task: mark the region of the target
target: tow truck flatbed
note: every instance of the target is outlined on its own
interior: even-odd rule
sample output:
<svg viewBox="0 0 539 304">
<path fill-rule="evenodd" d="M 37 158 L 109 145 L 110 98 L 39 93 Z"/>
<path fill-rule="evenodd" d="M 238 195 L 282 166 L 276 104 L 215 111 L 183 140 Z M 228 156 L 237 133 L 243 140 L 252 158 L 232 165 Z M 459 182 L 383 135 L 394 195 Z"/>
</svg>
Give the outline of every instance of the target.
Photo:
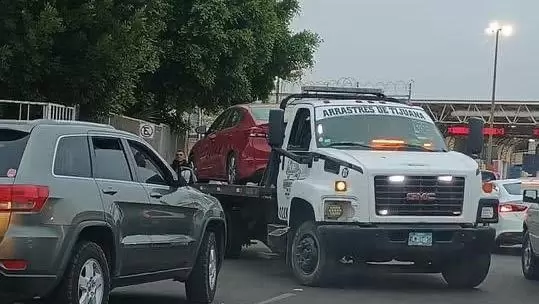
<svg viewBox="0 0 539 304">
<path fill-rule="evenodd" d="M 198 183 L 191 186 L 205 193 L 218 196 L 230 196 L 245 197 L 263 199 L 268 199 L 268 200 L 276 198 L 276 187 L 269 187 L 254 185 L 240 185 L 220 184 Z"/>
</svg>

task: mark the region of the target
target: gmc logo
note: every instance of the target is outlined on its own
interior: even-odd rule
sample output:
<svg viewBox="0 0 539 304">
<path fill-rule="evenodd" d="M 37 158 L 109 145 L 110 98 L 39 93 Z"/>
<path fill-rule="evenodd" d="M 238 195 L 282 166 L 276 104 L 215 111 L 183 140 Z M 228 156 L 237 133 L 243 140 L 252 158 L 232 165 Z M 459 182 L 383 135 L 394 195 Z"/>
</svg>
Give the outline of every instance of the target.
<svg viewBox="0 0 539 304">
<path fill-rule="evenodd" d="M 419 192 L 417 193 L 407 193 L 406 196 L 406 200 L 411 201 L 422 201 L 426 202 L 428 201 L 432 201 L 436 200 L 436 195 L 435 193 L 431 193 Z"/>
</svg>

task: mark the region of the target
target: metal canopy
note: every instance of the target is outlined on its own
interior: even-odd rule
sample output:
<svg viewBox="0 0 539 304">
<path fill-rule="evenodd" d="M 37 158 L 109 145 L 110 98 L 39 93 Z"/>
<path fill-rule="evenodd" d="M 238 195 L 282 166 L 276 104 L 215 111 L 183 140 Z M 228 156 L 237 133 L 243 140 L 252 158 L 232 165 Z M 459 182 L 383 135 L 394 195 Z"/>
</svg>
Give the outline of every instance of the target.
<svg viewBox="0 0 539 304">
<path fill-rule="evenodd" d="M 491 101 L 485 100 L 434 100 L 416 99 L 411 101 L 412 104 L 423 107 L 435 122 L 445 124 L 466 124 L 469 117 L 481 117 L 485 122 L 489 122 Z M 522 101 L 502 100 L 496 102 L 495 109 L 494 124 L 503 125 L 511 125 L 534 126 L 538 124 L 539 118 L 539 101 Z"/>
</svg>

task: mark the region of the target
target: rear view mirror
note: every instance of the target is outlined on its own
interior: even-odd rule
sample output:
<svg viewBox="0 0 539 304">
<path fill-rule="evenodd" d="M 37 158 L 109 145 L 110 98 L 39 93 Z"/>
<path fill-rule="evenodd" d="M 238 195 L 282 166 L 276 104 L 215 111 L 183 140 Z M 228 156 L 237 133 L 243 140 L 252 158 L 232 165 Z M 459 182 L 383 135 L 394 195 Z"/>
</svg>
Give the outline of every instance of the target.
<svg viewBox="0 0 539 304">
<path fill-rule="evenodd" d="M 524 190 L 523 195 L 523 202 L 533 203 L 537 203 L 539 202 L 538 198 L 538 194 L 537 190 Z"/>
<path fill-rule="evenodd" d="M 199 126 L 195 128 L 195 132 L 198 134 L 205 134 L 207 131 L 207 127 L 203 125 L 201 126 Z"/>
<path fill-rule="evenodd" d="M 482 152 L 484 144 L 484 138 L 483 131 L 484 123 L 482 119 L 475 117 L 470 117 L 468 124 L 469 128 L 469 132 L 468 137 L 466 143 L 466 151 L 468 155 L 478 155 Z"/>
<path fill-rule="evenodd" d="M 270 146 L 275 147 L 281 147 L 283 143 L 284 139 L 285 128 L 284 119 L 284 111 L 280 109 L 271 109 L 269 115 L 269 132 L 268 139 Z"/>
</svg>

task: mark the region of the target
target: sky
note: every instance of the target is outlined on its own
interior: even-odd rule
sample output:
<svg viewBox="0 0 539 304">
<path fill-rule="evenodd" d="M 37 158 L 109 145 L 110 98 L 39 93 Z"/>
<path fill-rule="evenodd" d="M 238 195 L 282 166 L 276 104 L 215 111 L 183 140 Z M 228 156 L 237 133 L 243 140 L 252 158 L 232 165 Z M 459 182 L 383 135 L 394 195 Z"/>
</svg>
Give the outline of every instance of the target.
<svg viewBox="0 0 539 304">
<path fill-rule="evenodd" d="M 303 84 L 316 84 L 321 82 L 344 83 L 344 77 L 363 86 L 371 86 L 376 83 L 384 83 L 386 89 L 399 94 L 404 93 L 404 83 L 413 80 L 412 94 L 414 98 L 491 99 L 494 50 L 494 37 L 484 34 L 491 20 L 513 25 L 513 36 L 500 38 L 497 90 L 497 99 L 539 100 L 539 0 L 310 0 L 301 0 L 302 11 L 292 24 L 294 31 L 311 30 L 319 34 L 323 40 L 315 55 L 316 64 L 312 70 L 305 73 Z M 292 84 L 286 84 L 282 90 L 294 90 Z"/>
</svg>

